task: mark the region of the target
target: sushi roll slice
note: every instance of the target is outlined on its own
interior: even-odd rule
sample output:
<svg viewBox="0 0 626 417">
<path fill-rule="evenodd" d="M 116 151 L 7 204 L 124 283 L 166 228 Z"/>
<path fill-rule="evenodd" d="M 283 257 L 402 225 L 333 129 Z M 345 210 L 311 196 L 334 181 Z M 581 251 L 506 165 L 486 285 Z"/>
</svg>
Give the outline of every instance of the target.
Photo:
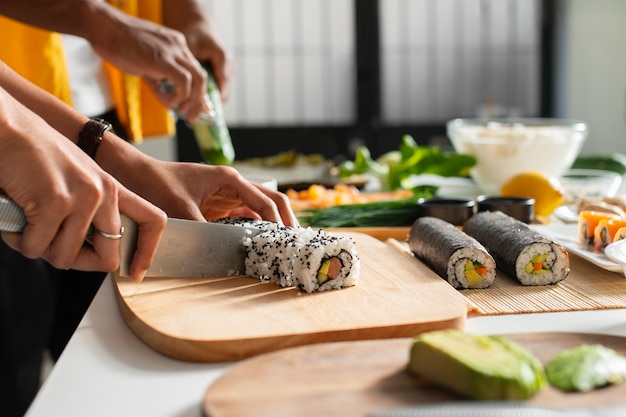
<svg viewBox="0 0 626 417">
<path fill-rule="evenodd" d="M 321 230 L 300 249 L 294 265 L 293 272 L 297 287 L 309 293 L 342 288 L 357 285 L 360 272 L 360 262 L 356 250 L 356 244 L 352 238 L 330 234 Z"/>
<path fill-rule="evenodd" d="M 496 264 L 493 258 L 479 242 L 466 234 L 450 223 L 438 218 L 426 216 L 417 219 L 410 229 L 408 241 L 411 251 L 428 265 L 440 276 L 445 279 L 455 288 L 460 289 L 489 287 L 494 282 L 496 275 Z"/>
<path fill-rule="evenodd" d="M 578 227 L 579 243 L 583 245 L 594 245 L 595 229 L 602 220 L 615 219 L 620 218 L 615 214 L 606 212 L 602 212 L 590 210 L 584 210 L 579 213 Z"/>
<path fill-rule="evenodd" d="M 598 252 L 603 252 L 605 247 L 609 244 L 613 242 L 616 232 L 621 228 L 626 226 L 626 219 L 616 219 L 612 218 L 610 219 L 604 219 L 600 221 L 594 230 L 594 250 Z"/>
<path fill-rule="evenodd" d="M 271 282 L 281 287 L 291 287 L 295 285 L 293 274 L 293 269 L 294 261 L 299 249 L 302 245 L 302 236 L 296 233 L 291 233 L 291 228 L 283 228 L 267 230 L 253 237 L 247 239 L 244 244 L 247 248 L 247 254 L 245 262 L 246 268 L 245 273 L 250 276 L 258 278 L 264 281 Z"/>
<path fill-rule="evenodd" d="M 321 230 L 315 230 L 309 227 L 289 227 L 266 221 L 243 218 L 221 218 L 217 222 L 261 229 L 261 233 L 247 238 L 243 243 L 247 251 L 245 263 L 247 275 L 284 287 L 296 287 L 309 293 L 342 288 L 357 285 L 360 273 L 360 264 L 355 241 L 351 238 L 341 236 Z"/>
<path fill-rule="evenodd" d="M 614 236 L 613 238 L 613 242 L 615 242 L 621 240 L 626 239 L 626 227 L 621 227 L 616 231 Z"/>
<path fill-rule="evenodd" d="M 496 210 L 495 212 L 481 212 L 474 215 L 464 223 L 463 230 L 483 244 L 495 260 L 498 268 L 524 285 L 546 285 L 558 283 L 568 276 L 570 269 L 569 255 L 563 246 L 547 238 L 540 233 L 532 229 L 528 225 Z"/>
</svg>

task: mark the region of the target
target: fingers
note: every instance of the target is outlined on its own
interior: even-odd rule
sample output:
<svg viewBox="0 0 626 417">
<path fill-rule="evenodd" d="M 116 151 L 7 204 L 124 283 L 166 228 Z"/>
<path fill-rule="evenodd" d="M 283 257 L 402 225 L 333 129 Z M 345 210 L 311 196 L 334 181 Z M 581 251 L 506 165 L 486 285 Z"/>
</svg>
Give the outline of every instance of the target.
<svg viewBox="0 0 626 417">
<path fill-rule="evenodd" d="M 235 210 L 239 210 L 243 207 L 247 208 L 266 220 L 280 222 L 288 226 L 298 226 L 298 221 L 291 207 L 288 197 L 283 193 L 266 187 L 260 184 L 251 182 L 242 177 L 236 170 L 230 167 L 216 166 L 210 167 L 214 172 L 215 181 L 221 184 L 216 192 L 203 203 L 202 210 L 205 214 L 212 212 L 218 214 L 220 208 L 225 209 L 227 213 L 231 213 Z"/>
<path fill-rule="evenodd" d="M 300 225 L 287 197 L 284 193 L 270 189 L 260 184 L 252 183 L 257 189 L 271 199 L 274 204 L 275 209 L 278 213 L 278 218 L 284 225 L 294 227 Z M 261 206 L 257 211 L 264 219 L 266 215 L 273 215 L 266 212 L 274 212 L 274 208 Z M 254 206 L 250 208 L 254 210 Z"/>
<path fill-rule="evenodd" d="M 235 74 L 235 67 L 232 56 L 229 54 L 225 54 L 223 59 L 221 63 L 213 66 L 217 85 L 220 91 L 222 99 L 225 103 L 229 100 L 231 93 L 232 84 Z"/>
<path fill-rule="evenodd" d="M 120 194 L 119 207 L 120 212 L 126 215 L 137 223 L 139 231 L 138 235 L 137 248 L 130 267 L 130 272 L 131 278 L 137 282 L 142 282 L 147 270 L 152 263 L 154 256 L 167 221 L 167 217 L 165 212 L 128 190 L 124 189 Z"/>
<path fill-rule="evenodd" d="M 181 117 L 192 123 L 196 121 L 199 114 L 210 110 L 210 105 L 206 99 L 206 73 L 196 59 L 192 57 L 190 62 L 183 62 L 179 65 L 173 68 L 159 80 L 145 78 L 146 82 L 157 97 L 165 106 L 173 110 Z"/>
<path fill-rule="evenodd" d="M 118 186 L 116 182 L 105 177 L 101 182 L 99 187 L 80 187 L 80 192 L 56 199 L 47 206 L 32 210 L 28 206 L 23 209 L 28 220 L 23 232 L 20 244 L 21 252 L 28 257 L 42 257 L 58 269 L 66 269 L 70 268 L 88 271 L 113 271 L 119 266 L 120 254 L 120 244 L 119 240 L 105 238 L 102 234 L 96 233 L 89 240 L 90 245 L 84 244 L 90 225 L 104 232 L 118 234 L 121 228 L 121 222 L 118 207 Z"/>
<path fill-rule="evenodd" d="M 137 249 L 130 268 L 131 276 L 137 282 L 141 281 L 152 261 L 166 223 L 166 215 L 162 210 L 112 181 L 107 190 L 95 201 L 89 198 L 81 198 L 80 210 L 54 210 L 60 205 L 52 201 L 48 210 L 30 215 L 28 207 L 24 209 L 27 223 L 22 233 L 14 233 L 2 232 L 2 239 L 12 248 L 31 258 L 42 258 L 58 269 L 73 269 L 87 271 L 99 271 L 112 272 L 120 266 L 120 246 L 123 235 L 120 213 L 125 213 L 138 224 L 139 234 Z M 91 224 L 95 232 L 87 236 Z"/>
<path fill-rule="evenodd" d="M 191 82 L 190 91 L 187 98 L 180 101 L 177 109 L 177 113 L 191 123 L 195 123 L 199 113 L 210 110 L 205 98 L 207 87 L 207 77 L 206 73 L 200 64 L 195 58 L 191 57 L 193 66 L 188 69 L 191 75 Z"/>
</svg>

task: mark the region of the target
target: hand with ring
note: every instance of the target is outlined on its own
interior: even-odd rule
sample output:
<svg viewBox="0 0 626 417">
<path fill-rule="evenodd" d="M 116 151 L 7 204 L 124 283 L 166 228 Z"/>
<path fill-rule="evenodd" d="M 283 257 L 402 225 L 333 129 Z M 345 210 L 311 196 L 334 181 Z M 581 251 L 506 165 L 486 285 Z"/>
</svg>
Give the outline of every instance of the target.
<svg viewBox="0 0 626 417">
<path fill-rule="evenodd" d="M 4 109 L 0 114 L 0 155 L 9 155 L 0 166 L 0 188 L 25 212 L 26 224 L 21 234 L 3 232 L 2 237 L 8 245 L 29 258 L 43 258 L 58 269 L 75 269 L 89 271 L 113 271 L 118 268 L 120 260 L 121 213 L 127 215 L 139 224 L 141 234 L 137 252 L 131 267 L 131 274 L 134 279 L 140 280 L 150 264 L 166 222 L 166 216 L 162 210 L 128 190 L 58 131 L 51 128 L 47 122 L 13 97 L 9 88 L 20 85 L 19 77 L 7 67 L 0 63 L 0 107 Z M 93 234 L 92 245 L 84 245 L 91 223 L 100 232 Z M 77 117 L 76 126 L 84 125 L 85 117 Z"/>
</svg>

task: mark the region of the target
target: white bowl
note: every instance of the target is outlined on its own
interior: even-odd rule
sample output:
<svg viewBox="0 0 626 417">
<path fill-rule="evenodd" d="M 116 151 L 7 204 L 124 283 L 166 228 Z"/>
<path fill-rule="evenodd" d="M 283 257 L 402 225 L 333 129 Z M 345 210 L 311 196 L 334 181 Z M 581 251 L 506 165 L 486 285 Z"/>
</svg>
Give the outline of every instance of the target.
<svg viewBox="0 0 626 417">
<path fill-rule="evenodd" d="M 545 118 L 492 118 L 490 119 L 455 119 L 447 122 L 447 133 L 456 151 L 460 153 L 474 156 L 477 162 L 470 172 L 471 176 L 484 193 L 497 194 L 502 184 L 515 175 L 527 171 L 539 171 L 552 176 L 560 177 L 572 164 L 579 153 L 588 134 L 588 128 L 584 122 L 573 120 Z"/>
<path fill-rule="evenodd" d="M 564 204 L 574 204 L 579 202 L 583 198 L 598 199 L 615 196 L 622 182 L 622 176 L 616 173 L 611 171 L 587 169 L 569 169 L 560 177 L 560 181 L 564 194 Z"/>
</svg>

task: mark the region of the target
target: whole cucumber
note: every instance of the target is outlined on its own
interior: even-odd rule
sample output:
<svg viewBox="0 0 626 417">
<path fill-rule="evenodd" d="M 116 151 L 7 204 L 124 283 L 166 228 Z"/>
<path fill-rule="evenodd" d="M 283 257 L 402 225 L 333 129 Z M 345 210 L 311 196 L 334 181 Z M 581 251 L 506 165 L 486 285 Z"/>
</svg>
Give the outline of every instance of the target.
<svg viewBox="0 0 626 417">
<path fill-rule="evenodd" d="M 626 175 L 626 155 L 618 153 L 611 153 L 607 154 L 579 155 L 570 168 L 575 169 L 592 169 L 613 171 L 621 175 Z"/>
<path fill-rule="evenodd" d="M 210 124 L 200 121 L 193 124 L 193 129 L 198 145 L 207 164 L 216 165 L 232 165 L 235 159 L 235 153 L 229 130 L 226 123 L 223 110 L 221 95 L 214 77 L 212 69 L 208 63 L 202 63 L 207 73 L 207 94 L 213 107 L 215 114 L 215 124 Z"/>
</svg>

